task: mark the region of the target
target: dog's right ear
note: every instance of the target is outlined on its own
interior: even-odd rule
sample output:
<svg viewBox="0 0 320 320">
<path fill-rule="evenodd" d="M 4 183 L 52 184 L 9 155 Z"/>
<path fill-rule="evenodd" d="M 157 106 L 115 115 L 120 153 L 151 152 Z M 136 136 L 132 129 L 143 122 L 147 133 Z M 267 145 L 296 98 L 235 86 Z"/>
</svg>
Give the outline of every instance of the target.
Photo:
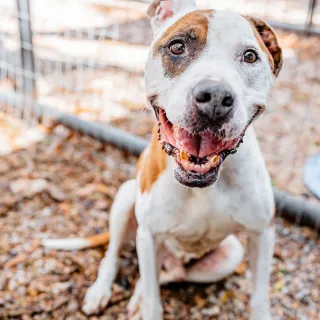
<svg viewBox="0 0 320 320">
<path fill-rule="evenodd" d="M 148 17 L 151 18 L 151 22 L 154 33 L 156 35 L 164 24 L 170 19 L 181 12 L 184 11 L 196 9 L 196 5 L 195 0 L 153 0 L 149 6 L 147 13 Z"/>
</svg>

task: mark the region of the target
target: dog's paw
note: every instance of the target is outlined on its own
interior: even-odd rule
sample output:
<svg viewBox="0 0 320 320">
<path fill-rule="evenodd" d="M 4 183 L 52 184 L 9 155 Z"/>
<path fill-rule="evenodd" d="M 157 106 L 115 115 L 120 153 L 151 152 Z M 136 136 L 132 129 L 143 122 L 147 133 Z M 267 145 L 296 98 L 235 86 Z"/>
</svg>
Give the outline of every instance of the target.
<svg viewBox="0 0 320 320">
<path fill-rule="evenodd" d="M 272 318 L 270 315 L 262 316 L 264 317 L 259 316 L 261 317 L 256 317 L 255 315 L 251 315 L 250 318 L 250 320 L 272 320 Z"/>
<path fill-rule="evenodd" d="M 128 305 L 127 307 L 128 315 L 128 319 L 131 320 L 140 320 L 144 319 L 161 320 L 163 319 L 163 310 L 161 305 L 157 306 L 157 304 L 152 304 L 152 303 L 147 305 L 144 311 L 144 317 L 142 317 L 142 310 L 143 308 L 141 295 L 135 294 L 130 300 Z"/>
<path fill-rule="evenodd" d="M 82 309 L 85 314 L 89 315 L 98 313 L 102 311 L 107 305 L 111 297 L 111 291 L 108 287 L 107 289 L 105 282 L 100 281 L 96 281 L 87 291 L 85 296 L 83 305 Z"/>
<path fill-rule="evenodd" d="M 142 320 L 141 311 L 140 313 L 140 308 L 137 308 L 135 312 L 130 312 L 128 315 L 128 319 L 131 320 Z"/>
<path fill-rule="evenodd" d="M 142 299 L 141 300 L 141 295 L 140 288 L 136 288 L 136 289 L 127 306 L 127 308 L 128 316 L 129 320 L 138 320 L 142 319 L 140 311 L 140 307 Z"/>
<path fill-rule="evenodd" d="M 142 316 L 142 319 L 159 320 L 163 320 L 163 309 L 161 304 L 160 301 L 148 301 L 145 303 L 142 302 L 142 303 L 140 308 Z"/>
</svg>

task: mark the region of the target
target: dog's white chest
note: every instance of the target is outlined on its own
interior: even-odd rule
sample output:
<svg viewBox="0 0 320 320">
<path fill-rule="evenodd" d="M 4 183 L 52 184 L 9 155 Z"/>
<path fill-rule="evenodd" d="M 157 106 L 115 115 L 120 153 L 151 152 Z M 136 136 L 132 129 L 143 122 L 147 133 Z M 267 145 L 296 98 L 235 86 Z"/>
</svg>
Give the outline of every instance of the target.
<svg viewBox="0 0 320 320">
<path fill-rule="evenodd" d="M 175 226 L 167 230 L 165 244 L 168 250 L 173 253 L 176 257 L 181 258 L 186 262 L 194 258 L 199 258 L 210 251 L 216 248 L 219 244 L 226 236 L 239 230 L 240 226 L 232 220 L 231 216 L 224 214 L 216 207 L 211 203 L 212 199 L 203 194 L 186 201 L 182 209 L 178 211 L 177 217 L 175 222 Z"/>
<path fill-rule="evenodd" d="M 156 188 L 160 188 L 158 192 L 153 192 L 153 196 L 144 196 L 140 198 L 141 204 L 145 212 L 142 216 L 143 223 L 147 223 L 148 227 L 163 238 L 165 246 L 175 257 L 183 259 L 186 262 L 194 258 L 198 258 L 216 248 L 223 239 L 230 234 L 239 231 L 241 228 L 239 224 L 235 222 L 226 209 L 227 204 L 222 201 L 218 202 L 214 200 L 212 188 L 200 189 L 191 189 L 186 193 L 177 195 L 178 189 L 173 192 L 164 192 L 159 191 L 163 188 L 160 183 Z"/>
</svg>

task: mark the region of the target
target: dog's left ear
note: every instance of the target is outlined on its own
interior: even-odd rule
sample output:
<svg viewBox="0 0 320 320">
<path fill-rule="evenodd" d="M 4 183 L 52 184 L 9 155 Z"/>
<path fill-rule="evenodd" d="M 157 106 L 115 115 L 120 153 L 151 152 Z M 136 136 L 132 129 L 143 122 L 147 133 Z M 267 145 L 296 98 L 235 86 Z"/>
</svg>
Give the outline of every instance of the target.
<svg viewBox="0 0 320 320">
<path fill-rule="evenodd" d="M 254 29 L 255 34 L 259 43 L 263 49 L 266 49 L 266 53 L 269 55 L 270 59 L 269 59 L 272 70 L 275 76 L 279 76 L 278 75 L 282 67 L 283 60 L 282 59 L 282 50 L 279 45 L 275 31 L 266 23 L 263 21 L 254 17 L 245 16 Z"/>
<path fill-rule="evenodd" d="M 148 17 L 151 18 L 152 27 L 153 27 L 154 34 L 157 34 L 159 30 L 164 24 L 166 22 L 177 14 L 183 11 L 187 11 L 189 9 L 196 9 L 196 5 L 195 0 L 153 0 L 149 6 L 147 13 Z"/>
</svg>

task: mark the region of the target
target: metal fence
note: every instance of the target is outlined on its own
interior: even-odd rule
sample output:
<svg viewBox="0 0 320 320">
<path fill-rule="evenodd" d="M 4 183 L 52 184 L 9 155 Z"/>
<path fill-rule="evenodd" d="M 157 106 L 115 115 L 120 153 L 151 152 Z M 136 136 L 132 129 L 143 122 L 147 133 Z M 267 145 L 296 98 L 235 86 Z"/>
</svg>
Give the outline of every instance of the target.
<svg viewBox="0 0 320 320">
<path fill-rule="evenodd" d="M 145 16 L 147 1 L 127 0 L 85 0 L 80 2 L 75 0 L 8 0 L 0 2 L 0 111 L 7 116 L 22 119 L 29 125 L 49 124 L 51 119 L 86 133 L 104 141 L 111 142 L 121 147 L 125 145 L 131 152 L 138 154 L 145 143 L 129 134 L 118 131 L 116 127 L 127 128 L 121 121 L 132 117 L 134 125 L 128 131 L 139 134 L 139 122 L 148 121 L 148 116 L 141 113 L 145 105 L 143 85 L 143 69 L 152 35 L 148 20 Z M 280 37 L 285 49 L 285 67 L 271 98 L 271 111 L 277 109 L 277 113 L 271 113 L 257 131 L 269 169 L 273 177 L 279 176 L 282 184 L 280 188 L 296 193 L 303 193 L 301 173 L 306 157 L 314 153 L 320 134 L 318 126 L 320 105 L 317 94 L 320 88 L 319 68 L 320 61 L 319 40 L 315 35 L 320 34 L 320 5 L 314 0 L 226 0 L 213 2 L 216 9 L 231 9 L 242 13 L 256 15 L 267 20 L 274 26 L 279 28 Z M 285 123 L 280 123 L 278 132 L 268 135 L 271 124 L 286 119 Z M 198 5 L 203 8 L 213 7 L 210 0 L 199 0 Z M 281 120 L 273 114 L 280 114 Z"/>
<path fill-rule="evenodd" d="M 88 82 L 93 82 L 95 77 L 103 70 L 106 78 L 110 72 L 109 79 L 122 81 L 129 89 L 131 103 L 143 104 L 140 81 L 147 49 L 131 45 L 149 45 L 151 36 L 144 14 L 147 1 L 116 1 L 104 0 L 76 2 L 70 1 L 8 0 L 0 4 L 1 12 L 0 46 L 1 52 L 0 60 L 1 102 L 8 93 L 19 94 L 19 98 L 28 98 L 23 109 L 17 107 L 11 98 L 8 105 L 3 105 L 1 110 L 35 123 L 39 115 L 32 115 L 32 99 L 49 106 L 73 113 L 88 109 L 96 119 L 110 120 L 113 110 L 110 98 L 116 84 L 106 80 L 98 89 L 88 92 Z M 272 25 L 286 29 L 302 31 L 306 33 L 319 33 L 320 11 L 315 0 L 278 1 L 266 0 L 257 1 L 247 0 L 239 1 L 231 0 L 215 3 L 216 8 L 230 8 L 246 13 L 258 15 L 270 21 Z M 201 7 L 210 7 L 211 1 L 198 1 Z"/>
<path fill-rule="evenodd" d="M 1 101 L 10 93 L 22 95 L 26 99 L 23 109 L 15 107 L 15 103 L 11 98 L 6 106 L 2 105 L 2 111 L 36 122 L 31 112 L 32 99 L 49 106 L 73 113 L 88 109 L 95 119 L 111 120 L 113 109 L 110 97 L 116 84 L 106 80 L 97 89 L 89 90 L 88 85 L 103 70 L 105 80 L 110 73 L 109 79 L 121 81 L 129 88 L 131 103 L 143 104 L 143 99 L 140 81 L 147 50 L 136 45 L 149 45 L 151 36 L 147 21 L 144 15 L 147 1 L 88 0 L 79 3 L 73 0 L 58 1 L 54 0 L 7 0 L 0 4 L 1 13 L 0 44 L 1 55 L 0 60 Z M 316 0 L 284 0 L 280 1 L 268 0 L 255 1 L 250 0 L 215 1 L 215 8 L 231 8 L 245 13 L 258 15 L 270 21 L 272 25 L 290 30 L 301 31 L 309 34 L 320 32 L 320 10 Z M 211 1 L 199 0 L 201 7 L 210 7 Z"/>
</svg>

